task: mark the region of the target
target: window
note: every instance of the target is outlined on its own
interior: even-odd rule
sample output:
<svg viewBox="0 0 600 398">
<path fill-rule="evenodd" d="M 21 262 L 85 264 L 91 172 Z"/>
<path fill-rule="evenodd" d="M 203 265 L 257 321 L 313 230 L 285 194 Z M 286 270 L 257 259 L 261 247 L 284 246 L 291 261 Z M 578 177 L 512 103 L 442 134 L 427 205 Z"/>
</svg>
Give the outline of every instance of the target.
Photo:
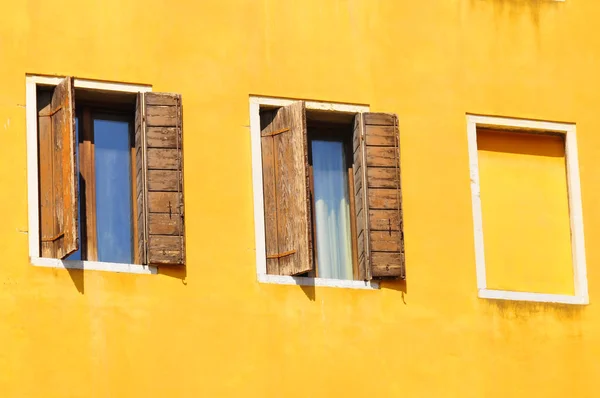
<svg viewBox="0 0 600 398">
<path fill-rule="evenodd" d="M 301 276 L 342 280 L 368 281 L 374 278 L 404 278 L 404 257 L 397 116 L 391 114 L 338 112 L 327 110 L 306 110 L 306 104 L 300 101 L 284 106 L 263 106 L 256 109 L 260 127 L 260 162 L 261 180 L 254 186 L 263 194 L 257 216 L 262 218 L 258 231 L 257 248 L 264 244 L 264 254 L 257 253 L 257 260 L 265 265 L 264 273 L 268 275 Z"/>
<path fill-rule="evenodd" d="M 76 192 L 79 192 L 77 206 L 79 248 L 65 258 L 72 260 L 88 260 L 119 263 L 134 263 L 133 249 L 134 245 L 133 222 L 133 171 L 135 167 L 133 149 L 133 122 L 135 110 L 135 102 L 130 106 L 111 103 L 76 101 L 75 134 L 75 169 L 79 171 L 75 181 Z M 52 129 L 46 129 L 43 119 L 39 124 L 39 162 L 41 167 L 40 190 L 40 197 L 51 197 L 54 193 L 53 179 L 48 171 L 53 169 L 52 146 L 46 144 L 51 140 Z M 42 234 L 41 245 L 42 257 L 58 257 L 57 247 L 51 237 L 55 235 L 57 217 L 52 201 L 41 200 L 41 217 L 40 222 Z M 47 118 L 51 104 L 52 90 L 41 87 L 38 90 L 38 113 L 41 118 Z"/>
<path fill-rule="evenodd" d="M 576 127 L 572 124 L 467 115 L 476 257 L 477 278 L 479 297 L 485 298 L 583 304 L 587 304 L 587 283 L 577 155 Z"/>
<path fill-rule="evenodd" d="M 354 210 L 354 195 L 350 195 L 351 187 L 349 182 L 353 180 L 352 165 L 351 127 L 338 124 L 313 122 L 308 124 L 308 136 L 309 176 L 311 183 L 311 201 L 313 216 L 315 251 L 315 270 L 319 277 L 338 279 L 353 279 L 357 274 L 357 262 L 354 258 L 356 249 L 352 245 L 352 234 L 356 233 L 350 210 Z"/>
<path fill-rule="evenodd" d="M 90 180 L 95 187 L 96 221 L 95 226 L 96 238 L 96 260 L 121 263 L 134 263 L 133 205 L 132 172 L 136 165 L 132 165 L 133 135 L 133 119 L 130 114 L 122 114 L 100 110 L 96 110 L 83 108 L 83 126 L 93 127 L 91 132 L 84 131 L 83 137 L 89 136 L 91 153 L 86 153 L 94 158 L 94 168 L 90 167 Z M 84 153 L 79 153 L 80 163 L 91 165 L 90 161 L 83 158 Z M 88 232 L 87 247 L 91 246 Z M 80 212 L 80 219 L 84 220 L 85 215 Z M 93 119 L 86 123 L 86 118 Z M 85 223 L 89 228 L 92 223 Z M 92 206 L 84 206 L 88 209 Z"/>
<path fill-rule="evenodd" d="M 45 259 L 65 260 L 62 266 L 74 266 L 82 261 L 88 264 L 101 263 L 155 265 L 185 265 L 181 100 L 180 95 L 144 92 L 133 90 L 119 91 L 116 84 L 91 82 L 83 80 L 30 77 L 28 81 L 28 110 L 32 103 L 37 103 L 35 116 L 28 111 L 28 144 L 35 143 L 28 153 L 35 153 L 35 163 L 30 160 L 30 225 L 30 231 L 40 231 L 33 234 L 30 249 L 32 261 L 46 266 Z M 32 176 L 37 183 L 32 186 Z"/>
</svg>

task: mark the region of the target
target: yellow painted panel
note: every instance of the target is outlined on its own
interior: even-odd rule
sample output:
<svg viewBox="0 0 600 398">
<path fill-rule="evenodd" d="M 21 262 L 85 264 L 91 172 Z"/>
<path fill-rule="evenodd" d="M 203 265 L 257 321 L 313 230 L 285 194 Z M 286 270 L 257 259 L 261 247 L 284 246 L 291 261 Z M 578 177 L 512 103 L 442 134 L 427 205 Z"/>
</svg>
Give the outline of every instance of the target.
<svg viewBox="0 0 600 398">
<path fill-rule="evenodd" d="M 562 136 L 483 130 L 479 130 L 477 135 L 483 224 L 484 244 L 488 288 L 543 293 L 574 294 L 567 184 L 565 161 L 564 140 Z"/>
</svg>

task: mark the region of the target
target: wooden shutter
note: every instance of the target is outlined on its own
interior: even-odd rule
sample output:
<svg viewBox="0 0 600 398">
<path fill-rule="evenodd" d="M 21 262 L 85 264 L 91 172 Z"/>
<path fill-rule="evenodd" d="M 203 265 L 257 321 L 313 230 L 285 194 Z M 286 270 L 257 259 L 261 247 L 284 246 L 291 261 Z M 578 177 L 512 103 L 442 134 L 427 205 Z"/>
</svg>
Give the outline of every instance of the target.
<svg viewBox="0 0 600 398">
<path fill-rule="evenodd" d="M 136 170 L 136 208 L 137 212 L 136 229 L 137 238 L 136 259 L 143 264 L 166 265 L 185 265 L 184 201 L 183 196 L 183 156 L 181 95 L 164 93 L 140 93 L 137 100 L 135 124 Z"/>
<path fill-rule="evenodd" d="M 313 269 L 312 241 L 311 236 L 311 212 L 310 207 L 306 119 L 304 102 L 297 102 L 262 115 L 261 119 L 262 123 L 261 140 L 263 175 L 263 184 L 267 265 L 267 273 L 282 275 L 297 275 Z"/>
<path fill-rule="evenodd" d="M 42 108 L 38 114 L 40 185 L 40 222 L 41 252 L 43 257 L 64 258 L 79 249 L 78 232 L 78 194 L 76 158 L 76 139 L 74 117 L 74 93 L 73 78 L 67 77 L 55 87 L 49 104 Z"/>
<path fill-rule="evenodd" d="M 355 212 L 357 228 L 357 246 L 360 278 L 367 280 L 374 278 L 405 278 L 404 242 L 403 231 L 401 184 L 398 122 L 396 115 L 381 113 L 365 113 L 357 115 L 355 119 L 353 143 L 355 182 Z"/>
</svg>

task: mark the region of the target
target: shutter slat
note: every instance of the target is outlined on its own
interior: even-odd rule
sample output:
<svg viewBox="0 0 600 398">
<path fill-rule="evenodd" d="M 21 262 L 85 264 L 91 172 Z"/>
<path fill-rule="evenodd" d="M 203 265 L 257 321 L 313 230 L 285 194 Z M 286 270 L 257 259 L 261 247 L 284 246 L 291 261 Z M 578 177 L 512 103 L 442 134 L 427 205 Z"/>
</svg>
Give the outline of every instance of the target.
<svg viewBox="0 0 600 398">
<path fill-rule="evenodd" d="M 177 170 L 179 167 L 179 161 L 180 153 L 177 149 L 149 148 L 147 148 L 147 157 L 148 169 L 155 170 Z"/>
<path fill-rule="evenodd" d="M 177 94 L 163 93 L 142 93 L 138 105 L 138 111 L 141 115 L 140 120 L 140 137 L 136 136 L 136 143 L 141 142 L 139 150 L 143 155 L 141 170 L 136 171 L 141 178 L 142 184 L 137 184 L 138 193 L 142 199 L 143 205 L 142 214 L 137 218 L 146 225 L 142 243 L 138 246 L 145 264 L 164 265 L 185 265 L 185 240 L 183 178 L 183 153 L 181 96 Z"/>
<path fill-rule="evenodd" d="M 147 136 L 147 142 L 148 148 L 176 148 L 177 144 L 177 139 L 179 138 L 180 134 L 178 129 L 174 127 L 148 127 L 146 134 Z"/>
<path fill-rule="evenodd" d="M 176 106 L 171 106 L 153 105 L 147 104 L 145 117 L 146 119 L 146 124 L 148 127 L 153 126 L 169 126 L 173 127 L 176 126 L 178 115 L 178 110 Z M 147 97 L 149 95 L 144 95 Z"/>
<path fill-rule="evenodd" d="M 359 222 L 361 223 L 357 223 L 357 234 L 359 237 L 362 236 L 363 231 L 365 230 L 366 224 L 365 222 Z M 356 213 L 357 218 L 360 217 L 364 218 L 364 214 L 363 211 L 365 211 L 361 208 L 360 210 L 354 212 Z M 360 246 L 364 248 L 364 241 Z M 360 255 L 360 250 L 358 253 L 359 257 Z M 362 205 L 362 200 L 361 203 Z"/>
<path fill-rule="evenodd" d="M 148 187 L 148 191 L 177 191 L 178 187 L 178 182 L 181 178 L 181 174 L 179 171 L 159 170 L 151 170 L 151 169 L 147 171 Z"/>
<path fill-rule="evenodd" d="M 369 210 L 369 226 L 371 231 L 388 231 L 391 224 L 391 230 L 396 231 L 400 230 L 400 221 L 398 212 L 395 210 Z"/>
<path fill-rule="evenodd" d="M 368 236 L 369 236 L 366 206 L 366 195 L 368 195 L 368 187 L 365 183 L 365 158 L 366 154 L 365 150 L 363 132 L 363 124 L 362 113 L 355 117 L 353 132 L 354 154 L 354 184 L 355 206 L 355 222 L 357 229 L 357 243 L 358 275 L 359 279 L 366 280 L 371 280 L 371 271 L 368 265 Z"/>
<path fill-rule="evenodd" d="M 261 137 L 263 173 L 263 193 L 265 209 L 265 228 L 267 264 L 268 274 L 295 275 L 307 272 L 313 269 L 310 201 L 309 200 L 309 185 L 307 139 L 305 110 L 303 102 L 298 102 L 263 115 Z M 285 256 L 278 256 L 283 253 L 293 253 Z"/>
<path fill-rule="evenodd" d="M 152 235 L 180 235 L 182 231 L 181 219 L 180 215 L 175 215 L 169 216 L 169 214 L 159 213 L 149 213 L 149 239 L 152 238 Z"/>
<path fill-rule="evenodd" d="M 135 261 L 142 264 L 147 264 L 147 243 L 148 239 L 147 222 L 147 201 L 146 150 L 145 124 L 143 119 L 144 101 L 144 95 L 139 92 L 136 101 L 135 124 L 135 132 L 136 168 L 135 172 L 136 184 L 136 195 L 137 201 L 136 208 L 137 214 L 135 227 L 137 244 L 135 256 Z"/>
<path fill-rule="evenodd" d="M 394 147 L 369 146 L 367 142 L 367 168 L 372 167 L 386 167 L 395 168 L 396 155 L 396 151 Z"/>
<path fill-rule="evenodd" d="M 399 277 L 403 278 L 404 271 L 403 258 L 403 253 L 391 252 L 371 252 L 371 265 L 373 277 Z"/>
<path fill-rule="evenodd" d="M 371 248 L 373 252 L 401 252 L 399 231 L 370 231 L 370 240 Z"/>
<path fill-rule="evenodd" d="M 369 209 L 398 209 L 398 197 L 397 193 L 395 189 L 380 189 L 370 188 L 368 192 Z"/>
<path fill-rule="evenodd" d="M 397 184 L 397 177 L 396 179 L 397 170 L 394 168 L 389 168 L 369 167 L 367 171 L 367 180 L 370 188 L 391 188 L 395 189 Z"/>
<path fill-rule="evenodd" d="M 183 255 L 182 251 L 178 250 L 158 250 L 150 249 L 148 255 L 149 263 L 156 265 L 160 265 L 169 266 L 178 263 Z"/>
<path fill-rule="evenodd" d="M 146 96 L 146 102 L 145 100 L 146 105 L 158 105 L 173 106 L 177 106 L 180 95 L 172 93 L 148 93 Z"/>
<path fill-rule="evenodd" d="M 180 210 L 177 204 L 181 202 L 182 197 L 180 193 L 174 192 L 169 192 L 160 191 L 156 192 L 148 192 L 148 205 L 150 213 L 172 213 L 179 214 Z"/>
<path fill-rule="evenodd" d="M 365 241 L 364 236 L 364 231 L 359 231 L 361 232 L 357 234 L 357 255 L 359 259 L 359 260 L 364 259 L 364 252 L 365 248 L 364 245 Z"/>
<path fill-rule="evenodd" d="M 393 126 L 369 125 L 365 125 L 366 137 L 366 145 L 371 146 L 395 146 L 395 135 L 394 137 L 395 130 Z"/>
<path fill-rule="evenodd" d="M 362 190 L 363 184 L 363 178 L 355 178 L 353 188 L 355 192 L 358 192 Z"/>
<path fill-rule="evenodd" d="M 394 126 L 394 123 L 397 122 L 397 118 L 395 114 L 379 113 L 364 113 L 364 121 L 365 125 L 375 125 Z"/>
<path fill-rule="evenodd" d="M 404 249 L 400 171 L 399 133 L 396 114 L 365 113 L 355 118 L 355 144 L 354 149 L 355 185 L 356 217 L 359 234 L 359 265 L 366 279 L 377 278 L 405 278 Z M 356 146 L 356 136 L 362 137 Z"/>
</svg>

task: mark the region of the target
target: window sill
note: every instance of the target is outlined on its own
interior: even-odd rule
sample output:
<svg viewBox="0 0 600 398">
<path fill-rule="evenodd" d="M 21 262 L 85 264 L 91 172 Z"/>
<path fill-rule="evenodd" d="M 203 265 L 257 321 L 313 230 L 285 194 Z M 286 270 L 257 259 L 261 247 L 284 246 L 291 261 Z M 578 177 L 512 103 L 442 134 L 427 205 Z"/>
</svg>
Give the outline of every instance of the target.
<svg viewBox="0 0 600 398">
<path fill-rule="evenodd" d="M 589 298 L 586 296 L 576 296 L 556 294 L 532 293 L 526 292 L 506 291 L 500 290 L 480 289 L 478 293 L 479 298 L 490 299 L 520 301 L 539 302 L 581 305 L 585 305 L 589 304 Z"/>
<path fill-rule="evenodd" d="M 370 290 L 378 290 L 380 286 L 378 282 L 372 282 L 353 280 L 344 280 L 321 278 L 299 277 L 274 275 L 262 274 L 258 274 L 258 282 L 263 283 L 287 285 L 310 286 L 318 286 L 327 287 L 344 288 Z"/>
<path fill-rule="evenodd" d="M 147 266 L 135 264 L 114 263 L 106 262 L 88 261 L 64 260 L 49 258 L 31 257 L 30 261 L 32 265 L 40 267 L 87 270 L 104 271 L 121 273 L 142 274 L 157 274 L 157 268 L 153 266 Z"/>
</svg>

